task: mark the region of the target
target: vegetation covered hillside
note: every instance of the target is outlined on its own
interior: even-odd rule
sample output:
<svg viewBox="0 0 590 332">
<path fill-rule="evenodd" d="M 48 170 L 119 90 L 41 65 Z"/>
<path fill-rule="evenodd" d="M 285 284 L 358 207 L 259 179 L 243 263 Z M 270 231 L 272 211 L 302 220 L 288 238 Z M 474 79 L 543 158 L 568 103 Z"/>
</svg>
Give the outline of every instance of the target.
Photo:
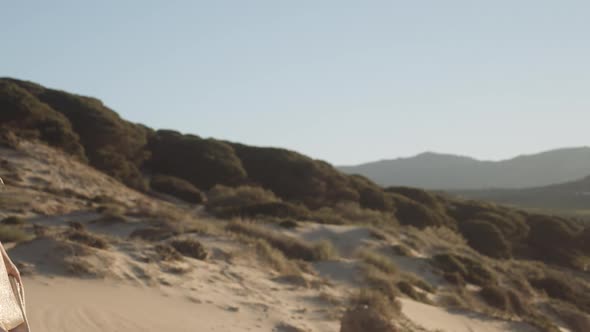
<svg viewBox="0 0 590 332">
<path fill-rule="evenodd" d="M 453 193 L 473 199 L 485 200 L 522 207 L 549 210 L 554 210 L 557 212 L 573 213 L 580 212 L 582 214 L 590 208 L 590 176 L 579 180 L 565 183 L 547 186 L 521 189 L 500 189 L 476 190 L 454 191 Z"/>
<path fill-rule="evenodd" d="M 446 227 L 461 234 L 474 249 L 491 257 L 503 259 L 514 257 L 532 258 L 578 269 L 586 269 L 590 252 L 587 226 L 568 219 L 533 214 L 479 202 L 454 199 L 421 190 L 403 187 L 382 188 L 360 175 L 345 175 L 328 164 L 285 149 L 255 147 L 175 132 L 170 130 L 156 130 L 126 121 L 96 99 L 46 88 L 37 84 L 11 79 L 0 79 L 0 121 L 3 145 L 16 146 L 19 138 L 36 139 L 58 148 L 108 174 L 135 189 L 148 192 L 153 181 L 152 189 L 193 202 L 201 202 L 207 196 L 207 209 L 216 214 L 226 216 L 265 216 L 271 218 L 303 218 L 325 223 L 338 224 L 359 222 L 377 225 L 411 225 L 419 228 L 434 227 Z"/>
</svg>

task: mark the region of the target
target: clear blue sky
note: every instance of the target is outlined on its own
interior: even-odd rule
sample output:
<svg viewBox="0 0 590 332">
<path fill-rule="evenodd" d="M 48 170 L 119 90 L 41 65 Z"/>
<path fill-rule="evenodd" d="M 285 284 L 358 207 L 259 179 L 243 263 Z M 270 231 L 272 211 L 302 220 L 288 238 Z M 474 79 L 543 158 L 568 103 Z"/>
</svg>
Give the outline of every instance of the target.
<svg viewBox="0 0 590 332">
<path fill-rule="evenodd" d="M 19 0 L 0 3 L 0 75 L 35 81 L 44 85 L 99 98 L 125 118 L 157 128 L 167 128 L 256 145 L 285 147 L 337 164 L 350 164 L 378 159 L 417 154 L 425 150 L 469 155 L 486 159 L 497 159 L 559 147 L 588 145 L 590 117 L 590 1 L 521 0 L 465 1 L 444 0 L 388 1 L 355 0 L 231 1 L 142 1 Z"/>
</svg>

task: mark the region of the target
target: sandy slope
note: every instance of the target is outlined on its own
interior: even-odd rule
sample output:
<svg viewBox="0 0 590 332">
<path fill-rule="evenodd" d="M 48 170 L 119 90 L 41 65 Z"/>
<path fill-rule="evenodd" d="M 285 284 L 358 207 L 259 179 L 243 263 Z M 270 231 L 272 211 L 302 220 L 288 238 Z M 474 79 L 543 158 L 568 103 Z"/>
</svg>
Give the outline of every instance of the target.
<svg viewBox="0 0 590 332">
<path fill-rule="evenodd" d="M 284 233 L 310 241 L 331 240 L 341 256 L 338 260 L 313 263 L 314 272 L 305 273 L 306 280 L 315 286 L 303 287 L 296 282 L 282 280 L 267 266 L 256 260 L 252 251 L 225 235 L 207 236 L 188 234 L 182 236 L 195 236 L 211 253 L 220 252 L 224 255 L 214 255 L 207 261 L 188 259 L 171 264 L 148 258 L 153 254 L 155 244 L 127 239 L 130 232 L 149 223 L 140 217 L 130 217 L 128 221 L 118 224 L 93 224 L 98 216 L 87 203 L 99 195 L 111 197 L 129 210 L 161 207 L 163 203 L 124 187 L 112 179 L 45 146 L 26 143 L 20 153 L 0 148 L 0 156 L 10 162 L 13 168 L 5 198 L 10 198 L 0 211 L 0 217 L 16 214 L 29 217 L 28 223 L 49 228 L 53 232 L 64 232 L 68 221 L 79 221 L 92 233 L 105 235 L 110 241 L 110 248 L 93 250 L 80 256 L 71 252 L 60 237 L 41 237 L 13 248 L 8 252 L 16 262 L 23 263 L 29 271 L 25 279 L 29 315 L 33 332 L 156 331 L 260 331 L 295 332 L 285 326 L 297 326 L 302 331 L 339 332 L 339 319 L 349 296 L 360 286 L 359 265 L 354 253 L 361 247 L 370 247 L 390 255 L 390 246 L 400 239 L 392 238 L 385 244 L 372 237 L 370 228 L 358 226 L 333 226 L 302 223 L 302 228 Z M 402 299 L 402 311 L 408 319 L 400 318 L 400 322 L 410 327 L 403 332 L 420 331 L 471 332 L 530 331 L 523 325 L 463 312 L 450 312 L 442 308 Z M 435 286 L 440 282 L 418 252 L 415 257 L 392 257 L 400 270 L 417 274 Z M 80 262 L 92 267 L 98 279 L 79 279 L 67 273 L 67 260 L 73 256 Z M 200 218 L 198 214 L 184 210 L 181 218 Z"/>
<path fill-rule="evenodd" d="M 152 288 L 145 288 L 112 282 L 84 280 L 60 279 L 26 279 L 30 323 L 34 332 L 50 332 L 61 331 L 66 332 L 123 331 L 127 332 L 186 331 L 271 331 L 275 325 L 271 320 L 248 308 L 241 308 L 237 311 L 220 308 L 214 303 L 196 303 L 181 294 Z"/>
</svg>

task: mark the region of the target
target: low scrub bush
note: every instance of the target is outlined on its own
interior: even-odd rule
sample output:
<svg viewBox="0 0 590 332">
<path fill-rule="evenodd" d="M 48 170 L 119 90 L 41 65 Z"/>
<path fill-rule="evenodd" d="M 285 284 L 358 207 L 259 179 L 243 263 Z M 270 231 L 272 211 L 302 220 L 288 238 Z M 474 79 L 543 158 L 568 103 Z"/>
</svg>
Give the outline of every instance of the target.
<svg viewBox="0 0 590 332">
<path fill-rule="evenodd" d="M 235 188 L 219 185 L 217 185 L 208 192 L 207 197 L 208 198 L 206 206 L 207 209 L 215 214 L 222 214 L 226 211 L 229 211 L 252 205 L 276 202 L 280 201 L 273 193 L 260 187 L 250 186 L 240 186 Z"/>
<path fill-rule="evenodd" d="M 222 213 L 224 217 L 239 217 L 244 218 L 267 217 L 284 218 L 305 219 L 309 217 L 310 213 L 308 209 L 303 206 L 296 205 L 291 203 L 283 202 L 270 202 L 266 203 L 260 203 L 234 208 L 228 208 Z"/>
<path fill-rule="evenodd" d="M 182 255 L 186 256 L 200 260 L 204 260 L 208 258 L 208 253 L 204 246 L 198 241 L 194 239 L 184 239 L 182 240 L 175 240 L 169 243 L 171 246 Z"/>
<path fill-rule="evenodd" d="M 440 254 L 433 257 L 433 261 L 434 265 L 446 273 L 458 273 L 468 282 L 481 286 L 491 285 L 496 284 L 497 281 L 494 273 L 480 263 L 470 258 L 463 256 L 451 254 Z"/>
<path fill-rule="evenodd" d="M 85 231 L 77 230 L 71 230 L 67 232 L 66 231 L 65 236 L 68 240 L 82 244 L 91 247 L 100 249 L 104 249 L 108 248 L 108 242 L 103 238 Z"/>
<path fill-rule="evenodd" d="M 0 126 L 0 147 L 8 148 L 14 150 L 18 148 L 19 144 L 19 140 L 12 130 Z"/>
<path fill-rule="evenodd" d="M 0 242 L 22 242 L 27 240 L 32 237 L 23 230 L 12 225 L 0 225 Z"/>
<path fill-rule="evenodd" d="M 511 257 L 511 246 L 497 227 L 489 222 L 478 220 L 469 220 L 460 224 L 459 228 L 462 234 L 466 239 L 469 245 L 477 251 L 485 255 L 495 258 L 506 259 Z"/>
<path fill-rule="evenodd" d="M 147 227 L 134 230 L 129 236 L 130 238 L 135 239 L 141 239 L 145 241 L 152 242 L 160 241 L 169 238 L 173 236 L 178 235 L 178 232 L 168 227 L 160 227 L 151 226 Z"/>
<path fill-rule="evenodd" d="M 182 260 L 182 256 L 175 248 L 170 245 L 166 244 L 157 244 L 154 248 L 155 253 L 158 260 L 163 261 L 170 262 Z"/>
<path fill-rule="evenodd" d="M 573 332 L 585 332 L 590 331 L 590 315 L 582 312 L 575 307 L 572 306 L 565 303 L 560 302 L 558 303 L 552 303 L 550 306 L 551 311 L 562 321 L 564 322 L 569 329 Z"/>
<path fill-rule="evenodd" d="M 432 226 L 438 226 L 453 225 L 453 222 L 446 216 L 437 211 L 417 202 L 407 199 L 402 200 L 397 200 L 395 205 L 396 209 L 395 216 L 400 223 L 400 224 L 413 226 L 421 229 Z"/>
<path fill-rule="evenodd" d="M 156 175 L 151 178 L 150 187 L 154 190 L 176 197 L 189 203 L 198 204 L 202 203 L 204 200 L 204 196 L 201 191 L 189 182 L 185 180 L 173 176 L 161 175 Z"/>
<path fill-rule="evenodd" d="M 552 276 L 548 276 L 541 278 L 531 278 L 528 280 L 531 286 L 538 290 L 544 291 L 549 297 L 567 302 L 577 307 L 584 312 L 590 313 L 590 290 L 574 278 L 568 278 L 564 276 L 554 275 Z"/>
<path fill-rule="evenodd" d="M 462 274 L 458 272 L 446 272 L 443 274 L 443 278 L 452 285 L 459 287 L 464 287 L 466 284 Z"/>
<path fill-rule="evenodd" d="M 493 286 L 486 286 L 482 288 L 479 294 L 485 301 L 489 305 L 497 309 L 507 312 L 511 309 L 510 299 L 506 290 L 500 287 L 491 285 Z"/>
<path fill-rule="evenodd" d="M 15 216 L 10 216 L 5 218 L 0 221 L 0 224 L 5 225 L 22 225 L 25 223 L 25 219 Z"/>
</svg>

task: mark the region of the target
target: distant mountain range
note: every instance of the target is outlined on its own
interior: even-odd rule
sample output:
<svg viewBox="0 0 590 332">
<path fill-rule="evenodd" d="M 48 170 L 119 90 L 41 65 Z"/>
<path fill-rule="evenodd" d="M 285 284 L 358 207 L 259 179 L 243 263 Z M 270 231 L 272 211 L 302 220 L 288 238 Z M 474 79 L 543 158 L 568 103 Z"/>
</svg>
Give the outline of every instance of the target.
<svg viewBox="0 0 590 332">
<path fill-rule="evenodd" d="M 452 191 L 452 193 L 466 198 L 491 201 L 498 203 L 524 207 L 558 211 L 574 211 L 579 210 L 590 211 L 590 176 L 580 180 L 559 184 L 547 186 L 521 189 L 501 189 Z"/>
<path fill-rule="evenodd" d="M 429 189 L 452 190 L 501 189 L 511 189 L 534 188 L 575 181 L 590 175 L 590 147 L 577 147 L 552 150 L 536 154 L 522 155 L 511 159 L 499 161 L 483 161 L 468 157 L 428 152 L 409 158 L 402 158 L 372 162 L 354 166 L 341 166 L 337 168 L 346 173 L 363 175 L 383 186 L 408 186 Z"/>
</svg>

